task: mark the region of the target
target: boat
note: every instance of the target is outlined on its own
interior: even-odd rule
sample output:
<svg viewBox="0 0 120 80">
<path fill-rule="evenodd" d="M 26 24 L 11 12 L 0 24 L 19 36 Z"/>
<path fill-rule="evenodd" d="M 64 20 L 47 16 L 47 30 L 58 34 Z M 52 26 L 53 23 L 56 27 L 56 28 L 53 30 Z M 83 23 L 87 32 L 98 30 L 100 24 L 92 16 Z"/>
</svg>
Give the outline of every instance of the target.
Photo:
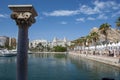
<svg viewBox="0 0 120 80">
<path fill-rule="evenodd" d="M 4 50 L 0 50 L 0 57 L 10 57 L 18 55 L 15 53 L 13 53 L 7 50 L 8 49 L 2 49 Z"/>
<path fill-rule="evenodd" d="M 10 52 L 16 54 L 17 54 L 17 49 L 13 49 L 15 50 L 11 50 Z M 28 54 L 32 54 L 33 53 L 29 50 L 28 49 Z"/>
</svg>

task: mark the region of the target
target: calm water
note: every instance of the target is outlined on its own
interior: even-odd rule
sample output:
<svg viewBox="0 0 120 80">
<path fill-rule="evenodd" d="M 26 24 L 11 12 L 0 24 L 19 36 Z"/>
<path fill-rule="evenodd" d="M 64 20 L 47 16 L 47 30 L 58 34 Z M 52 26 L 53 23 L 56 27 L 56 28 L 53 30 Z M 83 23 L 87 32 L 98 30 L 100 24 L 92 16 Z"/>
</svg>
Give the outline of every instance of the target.
<svg viewBox="0 0 120 80">
<path fill-rule="evenodd" d="M 100 63 L 93 61 L 87 60 L 82 58 L 70 56 L 62 54 L 31 54 L 29 55 L 28 70 L 28 76 L 29 76 L 28 80 L 101 80 L 102 77 L 114 78 L 116 80 L 120 80 L 120 69 L 115 67 Z M 0 57 L 0 80 L 15 80 L 16 78 L 16 57 Z"/>
</svg>

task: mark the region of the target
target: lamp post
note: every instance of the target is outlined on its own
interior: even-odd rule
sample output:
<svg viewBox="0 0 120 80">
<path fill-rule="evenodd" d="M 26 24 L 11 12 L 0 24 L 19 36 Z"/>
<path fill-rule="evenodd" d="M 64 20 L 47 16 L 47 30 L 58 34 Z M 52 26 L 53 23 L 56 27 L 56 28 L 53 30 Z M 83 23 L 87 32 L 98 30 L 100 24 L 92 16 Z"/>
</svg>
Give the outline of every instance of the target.
<svg viewBox="0 0 120 80">
<path fill-rule="evenodd" d="M 8 5 L 9 8 L 13 11 L 11 15 L 11 17 L 14 21 L 15 19 L 15 21 L 18 26 L 19 31 L 18 34 L 18 38 L 17 53 L 17 80 L 27 80 L 28 71 L 27 62 L 28 54 L 27 56 L 28 50 L 28 30 L 30 26 L 34 23 L 35 23 L 35 18 L 37 15 L 37 14 L 33 6 L 31 5 Z"/>
</svg>

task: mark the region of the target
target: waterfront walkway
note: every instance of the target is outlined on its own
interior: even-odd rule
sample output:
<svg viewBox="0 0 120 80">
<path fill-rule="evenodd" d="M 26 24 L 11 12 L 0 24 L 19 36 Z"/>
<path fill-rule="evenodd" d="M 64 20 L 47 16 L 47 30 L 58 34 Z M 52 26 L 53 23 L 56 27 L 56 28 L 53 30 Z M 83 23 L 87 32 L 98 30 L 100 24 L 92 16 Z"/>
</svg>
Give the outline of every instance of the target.
<svg viewBox="0 0 120 80">
<path fill-rule="evenodd" d="M 68 53 L 73 56 L 77 56 L 81 57 L 92 60 L 104 63 L 115 66 L 120 68 L 120 56 L 116 57 L 104 56 L 106 55 L 102 56 L 104 55 L 95 55 L 85 54 L 81 54 L 78 52 L 72 51 Z"/>
</svg>

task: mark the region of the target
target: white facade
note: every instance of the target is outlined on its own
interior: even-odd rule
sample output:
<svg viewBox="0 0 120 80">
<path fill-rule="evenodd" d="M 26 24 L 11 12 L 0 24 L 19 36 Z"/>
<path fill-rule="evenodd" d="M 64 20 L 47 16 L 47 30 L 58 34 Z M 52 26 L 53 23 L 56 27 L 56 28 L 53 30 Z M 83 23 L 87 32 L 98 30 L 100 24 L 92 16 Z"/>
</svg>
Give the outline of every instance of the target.
<svg viewBox="0 0 120 80">
<path fill-rule="evenodd" d="M 71 44 L 71 42 L 66 39 L 67 38 L 61 39 L 54 38 L 52 42 L 48 42 L 47 40 L 34 40 L 29 43 L 29 48 L 33 48 L 31 47 L 35 48 L 40 42 L 43 46 L 47 46 L 47 45 L 51 47 L 57 46 L 57 45 L 61 46 L 65 46 L 64 47 L 68 45 L 69 47 Z"/>
<path fill-rule="evenodd" d="M 5 46 L 6 42 L 7 44 L 8 37 L 4 36 L 0 36 L 0 46 Z"/>
<path fill-rule="evenodd" d="M 33 47 L 34 48 L 40 43 L 44 46 L 46 46 L 48 44 L 47 40 L 34 40 L 29 43 L 29 47 L 32 48 Z"/>
<path fill-rule="evenodd" d="M 69 47 L 71 44 L 71 42 L 66 39 L 67 38 L 61 39 L 54 38 L 52 42 L 52 47 L 55 46 L 59 45 L 60 46 L 64 46 L 64 47 L 68 45 Z"/>
</svg>

